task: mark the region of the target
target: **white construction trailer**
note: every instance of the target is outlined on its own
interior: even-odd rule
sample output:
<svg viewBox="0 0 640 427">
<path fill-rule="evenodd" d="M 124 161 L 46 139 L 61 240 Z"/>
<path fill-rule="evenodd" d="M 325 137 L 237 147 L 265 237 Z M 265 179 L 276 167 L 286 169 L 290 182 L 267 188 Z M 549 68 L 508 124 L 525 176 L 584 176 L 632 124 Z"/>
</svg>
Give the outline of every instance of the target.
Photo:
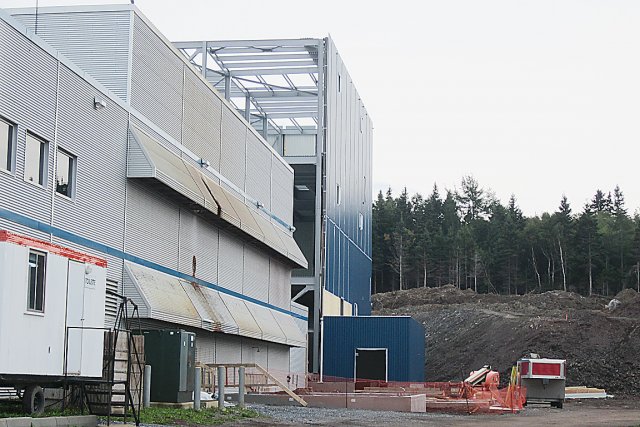
<svg viewBox="0 0 640 427">
<path fill-rule="evenodd" d="M 13 387 L 23 396 L 24 407 L 27 412 L 41 412 L 44 407 L 43 387 L 55 387 L 91 378 L 101 378 L 103 363 L 104 317 L 106 274 L 106 260 L 55 244 L 6 231 L 0 229 L 0 386 Z"/>
</svg>

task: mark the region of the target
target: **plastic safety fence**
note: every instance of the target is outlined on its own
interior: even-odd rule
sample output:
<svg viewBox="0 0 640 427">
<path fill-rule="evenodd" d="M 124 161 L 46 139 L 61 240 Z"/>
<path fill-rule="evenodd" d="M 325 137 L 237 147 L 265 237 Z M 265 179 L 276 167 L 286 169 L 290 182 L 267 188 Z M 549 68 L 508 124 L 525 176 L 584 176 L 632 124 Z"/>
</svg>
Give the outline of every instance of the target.
<svg viewBox="0 0 640 427">
<path fill-rule="evenodd" d="M 481 413 L 516 413 L 523 409 L 526 398 L 526 391 L 524 387 L 518 384 L 517 378 L 512 384 L 500 389 L 496 384 L 478 385 L 474 386 L 464 381 L 440 382 L 402 382 L 323 376 L 322 380 L 319 375 L 310 374 L 308 378 L 307 393 L 345 393 L 398 396 L 426 395 L 426 412 L 466 413 L 470 414 Z"/>
</svg>

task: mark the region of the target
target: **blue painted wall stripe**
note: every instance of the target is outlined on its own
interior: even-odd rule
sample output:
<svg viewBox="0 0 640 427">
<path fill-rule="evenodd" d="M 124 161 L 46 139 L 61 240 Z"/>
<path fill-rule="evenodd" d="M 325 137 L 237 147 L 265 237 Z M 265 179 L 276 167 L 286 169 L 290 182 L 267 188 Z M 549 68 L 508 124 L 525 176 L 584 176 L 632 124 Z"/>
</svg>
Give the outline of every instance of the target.
<svg viewBox="0 0 640 427">
<path fill-rule="evenodd" d="M 259 305 L 291 316 L 302 320 L 307 321 L 307 317 L 273 305 L 249 296 L 230 290 L 219 285 L 196 278 L 172 269 L 135 256 L 122 251 L 50 225 L 0 207 L 0 217 L 23 226 L 46 233 L 82 246 L 96 250 L 102 253 L 126 260 L 187 281 L 194 282 L 198 284 L 215 290 Z"/>
</svg>

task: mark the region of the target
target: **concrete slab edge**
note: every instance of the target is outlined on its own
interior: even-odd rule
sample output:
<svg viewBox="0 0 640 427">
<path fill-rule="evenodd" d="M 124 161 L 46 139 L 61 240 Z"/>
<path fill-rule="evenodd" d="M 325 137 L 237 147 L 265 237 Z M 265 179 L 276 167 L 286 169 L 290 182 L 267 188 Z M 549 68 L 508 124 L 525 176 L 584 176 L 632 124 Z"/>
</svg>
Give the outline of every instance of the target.
<svg viewBox="0 0 640 427">
<path fill-rule="evenodd" d="M 98 424 L 98 417 L 95 415 L 86 415 L 84 416 L 52 417 L 38 418 L 25 417 L 7 418 L 0 418 L 0 427 L 96 427 Z"/>
</svg>

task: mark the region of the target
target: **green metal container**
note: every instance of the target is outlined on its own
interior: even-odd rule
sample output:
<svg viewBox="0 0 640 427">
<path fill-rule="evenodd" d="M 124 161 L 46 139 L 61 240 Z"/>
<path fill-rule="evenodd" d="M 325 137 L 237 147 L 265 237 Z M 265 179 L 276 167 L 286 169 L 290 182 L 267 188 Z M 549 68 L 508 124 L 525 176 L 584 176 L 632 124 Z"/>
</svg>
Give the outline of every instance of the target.
<svg viewBox="0 0 640 427">
<path fill-rule="evenodd" d="M 192 401 L 193 397 L 195 369 L 195 334 L 177 329 L 170 330 L 143 330 L 146 365 L 151 365 L 151 383 L 150 398 L 152 402 L 161 402 L 180 403 Z"/>
</svg>

